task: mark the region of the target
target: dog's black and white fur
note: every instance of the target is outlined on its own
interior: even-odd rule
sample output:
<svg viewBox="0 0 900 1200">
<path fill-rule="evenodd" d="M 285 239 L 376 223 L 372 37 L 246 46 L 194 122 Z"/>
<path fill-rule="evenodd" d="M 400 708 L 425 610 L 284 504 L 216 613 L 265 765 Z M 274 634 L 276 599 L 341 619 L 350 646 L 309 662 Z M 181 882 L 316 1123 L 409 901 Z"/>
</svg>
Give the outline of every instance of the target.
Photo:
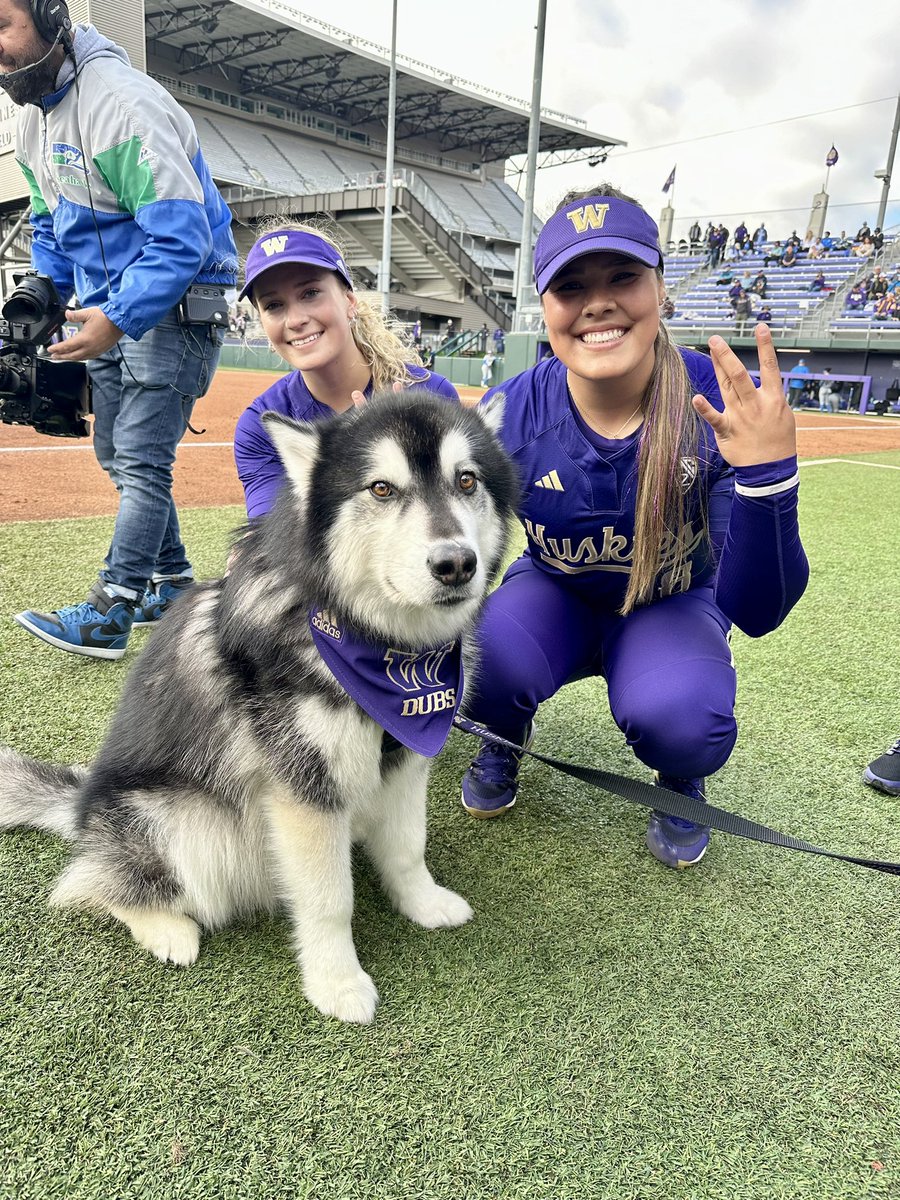
<svg viewBox="0 0 900 1200">
<path fill-rule="evenodd" d="M 458 926 L 473 915 L 465 899 L 435 883 L 425 864 L 427 759 L 384 738 L 383 730 L 342 690 L 316 650 L 306 620 L 312 606 L 324 608 L 365 639 L 415 652 L 463 637 L 464 657 L 471 672 L 469 634 L 504 551 L 516 488 L 512 470 L 495 437 L 503 401 L 478 413 L 418 392 L 377 397 L 363 408 L 328 421 L 303 426 L 272 413 L 263 418 L 286 468 L 287 481 L 272 512 L 242 539 L 227 578 L 199 585 L 178 600 L 135 663 L 99 755 L 89 769 L 49 766 L 0 749 L 0 825 L 28 825 L 60 833 L 75 844 L 51 901 L 108 912 L 127 926 L 137 942 L 162 960 L 187 965 L 197 958 L 201 928 L 219 929 L 239 913 L 285 906 L 293 921 L 305 995 L 322 1012 L 349 1021 L 370 1022 L 379 996 L 358 960 L 352 938 L 351 843 L 363 843 L 396 909 L 425 928 Z"/>
</svg>

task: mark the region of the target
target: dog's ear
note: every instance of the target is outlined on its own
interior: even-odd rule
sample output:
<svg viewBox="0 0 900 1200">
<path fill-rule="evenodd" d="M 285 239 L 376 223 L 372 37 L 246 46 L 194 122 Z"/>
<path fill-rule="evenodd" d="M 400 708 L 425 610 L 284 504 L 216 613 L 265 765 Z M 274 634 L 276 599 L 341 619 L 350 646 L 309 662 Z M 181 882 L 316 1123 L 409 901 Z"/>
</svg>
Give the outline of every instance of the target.
<svg viewBox="0 0 900 1200">
<path fill-rule="evenodd" d="M 496 392 L 486 404 L 476 405 L 473 410 L 478 414 L 494 435 L 499 435 L 502 424 L 505 409 L 506 397 L 503 392 Z"/>
<path fill-rule="evenodd" d="M 319 440 L 319 431 L 314 423 L 299 422 L 275 412 L 267 410 L 261 417 L 263 425 L 273 442 L 291 483 L 302 492 L 306 491 L 318 456 Z"/>
</svg>

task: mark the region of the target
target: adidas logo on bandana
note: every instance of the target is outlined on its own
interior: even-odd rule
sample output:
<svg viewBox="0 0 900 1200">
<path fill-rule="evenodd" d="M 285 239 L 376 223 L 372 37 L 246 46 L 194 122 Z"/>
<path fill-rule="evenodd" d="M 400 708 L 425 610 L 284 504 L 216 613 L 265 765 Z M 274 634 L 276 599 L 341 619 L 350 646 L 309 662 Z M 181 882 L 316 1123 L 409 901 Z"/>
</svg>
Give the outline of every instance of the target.
<svg viewBox="0 0 900 1200">
<path fill-rule="evenodd" d="M 539 488 L 563 492 L 565 489 L 558 475 L 556 469 L 552 469 L 549 473 L 534 481 L 534 486 Z"/>
<path fill-rule="evenodd" d="M 310 618 L 312 625 L 321 632 L 325 634 L 336 641 L 340 642 L 343 637 L 343 632 L 337 625 L 335 616 L 328 610 L 317 610 Z"/>
</svg>

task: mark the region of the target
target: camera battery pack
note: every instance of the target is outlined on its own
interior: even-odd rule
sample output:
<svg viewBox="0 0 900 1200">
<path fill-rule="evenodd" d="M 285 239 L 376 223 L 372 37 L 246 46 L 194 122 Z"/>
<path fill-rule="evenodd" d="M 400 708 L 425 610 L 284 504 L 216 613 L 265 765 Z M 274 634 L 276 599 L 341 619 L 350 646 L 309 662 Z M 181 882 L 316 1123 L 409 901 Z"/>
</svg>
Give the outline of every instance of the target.
<svg viewBox="0 0 900 1200">
<path fill-rule="evenodd" d="M 225 288 L 219 285 L 209 284 L 196 284 L 189 288 L 178 307 L 179 320 L 182 325 L 210 325 L 228 328 L 228 307 L 225 297 Z"/>
</svg>

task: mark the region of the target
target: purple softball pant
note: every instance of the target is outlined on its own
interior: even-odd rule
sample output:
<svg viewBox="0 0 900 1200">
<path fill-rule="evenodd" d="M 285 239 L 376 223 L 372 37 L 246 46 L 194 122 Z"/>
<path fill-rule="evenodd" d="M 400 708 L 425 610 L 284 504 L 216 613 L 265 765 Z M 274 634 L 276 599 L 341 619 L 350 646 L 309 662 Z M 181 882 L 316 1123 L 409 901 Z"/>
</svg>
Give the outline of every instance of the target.
<svg viewBox="0 0 900 1200">
<path fill-rule="evenodd" d="M 601 610 L 523 558 L 511 565 L 499 587 L 488 598 L 478 633 L 481 655 L 480 670 L 465 703 L 466 715 L 517 742 L 540 704 L 573 679 L 601 675 L 606 678 L 611 714 L 639 759 L 652 769 L 680 778 L 706 777 L 721 768 L 728 759 L 738 734 L 734 713 L 736 677 L 727 636 L 730 624 L 713 600 L 712 587 L 702 587 L 663 599 L 624 617 Z"/>
</svg>

